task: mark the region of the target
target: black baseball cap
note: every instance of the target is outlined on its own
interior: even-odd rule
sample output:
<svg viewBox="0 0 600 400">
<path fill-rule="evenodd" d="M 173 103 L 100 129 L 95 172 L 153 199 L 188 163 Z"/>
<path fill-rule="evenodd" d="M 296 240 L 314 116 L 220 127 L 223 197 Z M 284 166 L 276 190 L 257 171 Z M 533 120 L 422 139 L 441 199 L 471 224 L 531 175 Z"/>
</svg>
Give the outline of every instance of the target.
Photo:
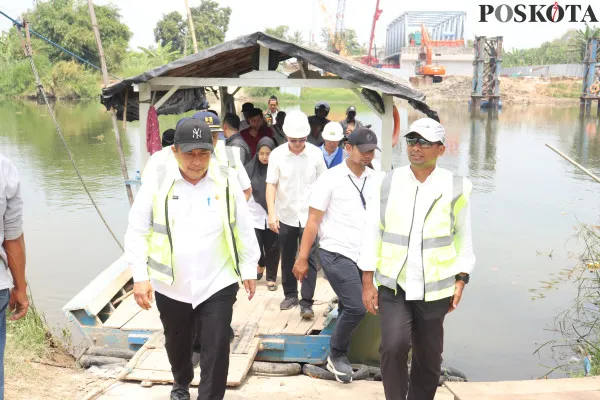
<svg viewBox="0 0 600 400">
<path fill-rule="evenodd" d="M 363 127 L 359 127 L 352 132 L 348 137 L 348 143 L 352 145 L 356 145 L 361 153 L 367 152 L 376 149 L 381 151 L 377 144 L 377 136 L 373 131 L 368 128 Z"/>
<path fill-rule="evenodd" d="M 254 107 L 253 103 L 247 102 L 243 104 L 242 107 L 241 111 L 244 112 L 249 112 L 253 110 L 254 108 Z"/>
<path fill-rule="evenodd" d="M 174 142 L 175 145 L 179 145 L 182 152 L 189 152 L 195 149 L 204 149 L 214 151 L 212 133 L 208 125 L 204 121 L 193 118 L 183 122 L 177 126 L 175 133 Z"/>
</svg>

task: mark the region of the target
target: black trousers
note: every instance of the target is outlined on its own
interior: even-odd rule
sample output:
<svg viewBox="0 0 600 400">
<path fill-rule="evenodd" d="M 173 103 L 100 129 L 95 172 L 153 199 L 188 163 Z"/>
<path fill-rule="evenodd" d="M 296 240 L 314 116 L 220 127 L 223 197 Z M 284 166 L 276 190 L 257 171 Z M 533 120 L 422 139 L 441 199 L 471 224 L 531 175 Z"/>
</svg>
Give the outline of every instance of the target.
<svg viewBox="0 0 600 400">
<path fill-rule="evenodd" d="M 381 286 L 379 290 L 379 305 L 381 336 L 380 352 L 381 356 L 381 368 L 385 395 L 388 400 L 406 399 L 411 400 L 433 400 L 437 389 L 441 368 L 443 345 L 443 322 L 450 304 L 450 298 L 430 302 L 420 301 L 405 301 L 405 291 L 398 287 L 397 295 L 391 289 Z M 409 385 L 409 378 L 407 360 L 412 343 L 412 356 Z"/>
<path fill-rule="evenodd" d="M 298 283 L 292 272 L 296 259 L 304 229 L 299 226 L 290 226 L 280 222 L 279 235 L 279 242 L 281 254 L 282 284 L 285 297 L 298 297 Z M 316 283 L 317 273 L 317 251 L 318 243 L 316 239 L 310 250 L 308 263 L 309 269 L 307 278 L 302 281 L 300 306 L 312 306 Z"/>
<path fill-rule="evenodd" d="M 331 356 L 340 356 L 347 355 L 351 342 L 352 334 L 364 318 L 366 311 L 362 299 L 362 286 L 361 273 L 355 262 L 348 258 L 338 253 L 331 252 L 321 248 L 319 251 L 319 256 L 323 270 L 331 286 L 338 298 L 338 315 L 335 328 L 330 340 Z"/>
<path fill-rule="evenodd" d="M 193 340 L 196 329 L 200 329 L 199 336 L 201 347 L 201 357 L 200 361 L 201 375 L 201 383 L 198 388 L 198 400 L 222 400 L 225 394 L 229 362 L 230 343 L 229 338 L 229 331 L 232 318 L 232 312 L 239 286 L 235 283 L 217 292 L 195 308 L 190 304 L 177 301 L 156 292 L 156 302 L 165 335 L 165 346 L 173 375 L 176 387 L 187 389 L 193 379 L 192 355 L 193 349 Z"/>
<path fill-rule="evenodd" d="M 266 280 L 269 282 L 276 282 L 279 265 L 280 251 L 278 240 L 279 240 L 278 235 L 267 227 L 264 229 L 255 229 L 256 235 L 261 253 L 261 255 L 258 264 L 261 267 L 266 267 Z"/>
</svg>

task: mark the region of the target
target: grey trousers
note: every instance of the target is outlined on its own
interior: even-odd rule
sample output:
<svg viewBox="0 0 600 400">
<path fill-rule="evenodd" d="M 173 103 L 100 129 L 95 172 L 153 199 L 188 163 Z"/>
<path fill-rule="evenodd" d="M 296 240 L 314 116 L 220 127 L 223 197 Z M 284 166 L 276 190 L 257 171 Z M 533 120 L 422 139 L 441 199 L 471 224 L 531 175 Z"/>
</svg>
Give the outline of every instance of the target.
<svg viewBox="0 0 600 400">
<path fill-rule="evenodd" d="M 398 287 L 397 294 L 392 290 L 382 286 L 379 289 L 379 307 L 381 334 L 381 343 L 380 347 L 382 376 L 385 395 L 387 400 L 433 400 L 437 389 L 440 374 L 443 348 L 443 322 L 450 303 L 450 298 L 430 302 L 420 301 L 405 301 L 405 291 Z M 408 354 L 412 343 L 412 355 L 409 386 L 408 361 Z"/>
<path fill-rule="evenodd" d="M 331 286 L 338 298 L 338 315 L 335 328 L 330 340 L 331 356 L 338 356 L 347 355 L 349 350 L 353 331 L 356 329 L 366 314 L 366 310 L 362 301 L 362 284 L 360 272 L 356 264 L 351 260 L 343 255 L 325 250 L 321 248 L 319 251 L 319 256 L 323 270 Z"/>
</svg>

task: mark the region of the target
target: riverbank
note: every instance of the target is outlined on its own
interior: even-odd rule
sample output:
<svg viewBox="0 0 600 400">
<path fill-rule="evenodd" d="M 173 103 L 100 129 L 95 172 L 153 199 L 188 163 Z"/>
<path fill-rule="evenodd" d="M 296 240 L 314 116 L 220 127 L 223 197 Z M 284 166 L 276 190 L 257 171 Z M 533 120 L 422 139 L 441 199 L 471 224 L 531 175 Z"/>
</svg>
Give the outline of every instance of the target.
<svg viewBox="0 0 600 400">
<path fill-rule="evenodd" d="M 20 320 L 14 321 L 7 320 L 7 339 L 5 353 L 5 399 L 53 399 L 77 398 L 77 394 L 91 390 L 98 385 L 97 379 L 87 374 L 81 369 L 76 366 L 75 358 L 67 350 L 64 343 L 68 343 L 68 336 L 66 331 L 61 334 L 65 337 L 60 338 L 50 332 L 43 316 L 32 306 L 26 316 Z"/>
<path fill-rule="evenodd" d="M 503 104 L 535 105 L 539 104 L 574 105 L 579 104 L 579 98 L 581 91 L 581 78 L 548 78 L 526 77 L 500 77 L 500 93 Z M 427 102 L 460 102 L 465 103 L 470 100 L 472 89 L 472 77 L 451 76 L 444 78 L 443 82 L 437 84 L 416 87 L 416 89 L 424 93 L 427 97 Z"/>
</svg>

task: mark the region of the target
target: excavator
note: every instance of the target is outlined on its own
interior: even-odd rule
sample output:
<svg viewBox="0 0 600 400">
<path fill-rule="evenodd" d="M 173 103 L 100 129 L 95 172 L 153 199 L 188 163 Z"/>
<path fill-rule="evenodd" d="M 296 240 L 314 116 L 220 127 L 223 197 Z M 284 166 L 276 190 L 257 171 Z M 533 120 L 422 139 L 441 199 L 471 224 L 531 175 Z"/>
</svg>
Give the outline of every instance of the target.
<svg viewBox="0 0 600 400">
<path fill-rule="evenodd" d="M 445 67 L 440 65 L 432 65 L 432 47 L 428 32 L 424 24 L 421 24 L 421 33 L 422 37 L 419 58 L 415 66 L 415 74 L 422 76 L 432 76 L 434 84 L 442 81 L 446 71 Z"/>
</svg>

